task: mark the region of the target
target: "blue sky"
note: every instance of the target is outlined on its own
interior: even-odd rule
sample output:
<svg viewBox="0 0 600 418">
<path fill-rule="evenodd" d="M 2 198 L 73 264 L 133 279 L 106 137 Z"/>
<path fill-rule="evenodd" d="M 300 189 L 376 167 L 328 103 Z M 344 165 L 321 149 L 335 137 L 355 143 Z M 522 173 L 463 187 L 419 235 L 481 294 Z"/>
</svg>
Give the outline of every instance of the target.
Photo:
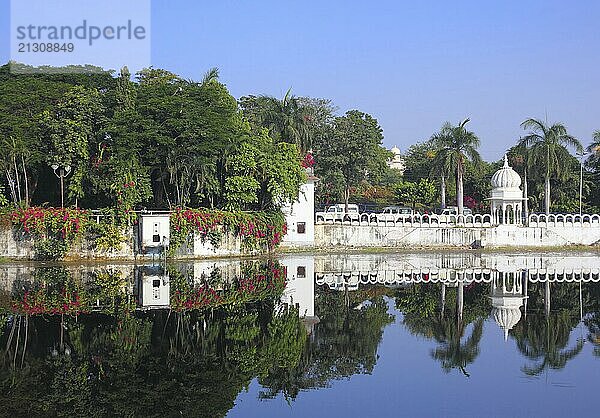
<svg viewBox="0 0 600 418">
<path fill-rule="evenodd" d="M 528 1 L 477 2 L 473 1 L 406 2 L 396 1 L 363 2 L 353 1 L 210 1 L 153 0 L 152 5 L 152 64 L 175 72 L 187 78 L 198 79 L 212 66 L 220 69 L 221 79 L 236 97 L 247 94 L 267 94 L 281 97 L 289 87 L 297 95 L 331 98 L 341 112 L 356 108 L 375 116 L 383 126 L 386 146 L 398 145 L 403 151 L 412 143 L 426 139 L 447 120 L 455 122 L 470 116 L 470 126 L 481 138 L 481 152 L 485 159 L 495 160 L 524 133 L 518 124 L 527 117 L 547 117 L 549 122 L 560 121 L 585 144 L 589 143 L 593 131 L 600 128 L 596 104 L 600 95 L 600 25 L 600 2 Z M 0 0 L 0 61 L 7 61 L 9 56 L 9 0 Z"/>
</svg>

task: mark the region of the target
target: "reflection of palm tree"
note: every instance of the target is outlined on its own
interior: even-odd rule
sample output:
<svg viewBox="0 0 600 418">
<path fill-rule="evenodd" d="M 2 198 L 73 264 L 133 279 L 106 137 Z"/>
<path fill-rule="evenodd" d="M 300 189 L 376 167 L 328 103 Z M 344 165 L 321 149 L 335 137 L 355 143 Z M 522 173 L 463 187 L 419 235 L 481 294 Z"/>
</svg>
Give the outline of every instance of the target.
<svg viewBox="0 0 600 418">
<path fill-rule="evenodd" d="M 442 369 L 447 372 L 454 368 L 458 368 L 465 376 L 469 377 L 470 375 L 466 370 L 467 365 L 473 363 L 479 353 L 479 343 L 481 339 L 483 330 L 483 319 L 478 319 L 474 324 L 471 334 L 463 344 L 462 339 L 465 330 L 461 323 L 453 320 L 444 320 L 440 321 L 436 324 L 438 329 L 435 335 L 436 340 L 440 341 L 440 346 L 430 352 L 433 358 L 440 361 L 442 365 Z"/>
<path fill-rule="evenodd" d="M 516 340 L 518 350 L 527 358 L 535 363 L 530 366 L 525 366 L 521 369 L 528 375 L 535 376 L 547 369 L 563 369 L 567 362 L 582 352 L 584 341 L 580 338 L 572 348 L 566 348 L 569 342 L 570 333 L 575 325 L 573 318 L 568 311 L 562 311 L 558 313 L 551 314 L 546 318 L 540 315 L 529 315 L 515 330 L 513 335 Z"/>
<path fill-rule="evenodd" d="M 405 314 L 403 323 L 412 334 L 419 335 L 435 339 L 440 345 L 431 351 L 432 358 L 440 361 L 443 371 L 447 372 L 456 367 L 466 376 L 470 376 L 466 369 L 467 365 L 472 364 L 479 354 L 479 344 L 482 337 L 484 318 L 479 316 L 475 321 L 469 337 L 465 340 L 463 339 L 468 323 L 463 318 L 464 286 L 460 281 L 456 293 L 456 304 L 449 307 L 453 314 L 444 317 L 445 310 L 446 286 L 442 286 L 440 315 L 423 316 L 416 312 Z"/>
<path fill-rule="evenodd" d="M 588 341 L 594 345 L 594 355 L 600 357 L 600 314 L 594 312 L 591 316 L 585 319 L 585 323 L 588 328 L 589 332 L 587 337 Z"/>
</svg>

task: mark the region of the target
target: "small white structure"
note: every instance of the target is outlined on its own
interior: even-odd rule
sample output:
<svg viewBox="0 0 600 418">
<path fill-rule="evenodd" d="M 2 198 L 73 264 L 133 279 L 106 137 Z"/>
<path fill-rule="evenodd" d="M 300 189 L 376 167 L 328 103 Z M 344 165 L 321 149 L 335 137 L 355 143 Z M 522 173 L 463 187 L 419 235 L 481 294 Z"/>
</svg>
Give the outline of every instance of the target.
<svg viewBox="0 0 600 418">
<path fill-rule="evenodd" d="M 523 193 L 520 188 L 521 184 L 521 176 L 509 166 L 506 154 L 504 160 L 504 166 L 493 175 L 491 179 L 492 190 L 490 199 L 491 203 L 492 224 L 497 225 L 508 224 L 517 225 L 522 224 L 523 202 Z"/>
<path fill-rule="evenodd" d="M 510 330 L 520 321 L 522 314 L 520 309 L 527 297 L 523 295 L 523 281 L 521 272 L 498 272 L 493 279 L 491 285 L 491 293 L 490 297 L 493 309 L 492 313 L 495 321 L 503 331 L 504 339 L 506 342 Z M 525 295 L 526 293 L 526 281 L 525 279 Z"/>
<path fill-rule="evenodd" d="M 392 159 L 391 157 L 387 162 L 388 167 L 399 170 L 400 174 L 404 174 L 405 168 L 405 163 L 401 155 L 401 151 L 400 150 L 396 145 L 389 150 L 393 153 Z"/>
<path fill-rule="evenodd" d="M 298 201 L 286 205 L 282 210 L 286 218 L 287 226 L 287 233 L 282 241 L 282 245 L 293 246 L 310 246 L 314 245 L 314 227 L 315 223 L 314 200 L 314 192 L 315 184 L 319 179 L 313 175 L 312 169 L 307 169 L 308 177 L 306 183 L 300 186 Z"/>
<path fill-rule="evenodd" d="M 140 291 L 139 298 L 139 302 L 142 308 L 145 309 L 168 308 L 170 305 L 170 287 L 168 275 L 154 274 L 150 274 L 148 275 L 142 274 L 140 278 L 141 283 L 139 287 Z"/>
<path fill-rule="evenodd" d="M 141 247 L 143 252 L 147 249 L 165 247 L 169 246 L 170 234 L 170 217 L 169 213 L 141 213 L 139 223 Z"/>
</svg>

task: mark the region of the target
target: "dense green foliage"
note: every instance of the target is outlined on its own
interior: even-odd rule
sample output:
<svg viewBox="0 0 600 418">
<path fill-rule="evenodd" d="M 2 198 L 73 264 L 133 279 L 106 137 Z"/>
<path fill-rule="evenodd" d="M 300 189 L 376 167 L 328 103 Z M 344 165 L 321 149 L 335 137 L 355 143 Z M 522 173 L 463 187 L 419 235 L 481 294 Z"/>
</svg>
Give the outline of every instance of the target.
<svg viewBox="0 0 600 418">
<path fill-rule="evenodd" d="M 319 178 L 316 200 L 321 203 L 354 202 L 374 205 L 407 204 L 422 209 L 453 204 L 484 211 L 490 187 L 489 179 L 499 164 L 480 161 L 477 136 L 466 128 L 467 119 L 455 126 L 447 123 L 427 141 L 413 144 L 403 156 L 406 172 L 386 167 L 391 155 L 382 145 L 383 131 L 373 116 L 354 109 L 340 116 L 330 100 L 295 96 L 289 89 L 282 99 L 258 94 L 235 99 L 218 79 L 218 70 L 212 69 L 199 81 L 187 80 L 164 69 L 146 68 L 133 77 L 125 66 L 117 76 L 98 68 L 83 68 L 84 73 L 46 68 L 24 74 L 12 74 L 8 65 L 0 67 L 0 205 L 57 205 L 60 201 L 60 183 L 56 177 L 66 165 L 72 169 L 65 178 L 66 204 L 89 208 L 110 207 L 125 212 L 144 207 L 164 208 L 197 207 L 235 211 L 243 210 L 276 211 L 298 197 L 298 187 L 305 179 L 306 160 Z M 565 147 L 582 153 L 581 144 L 560 124 L 549 125 L 530 118 L 521 125 L 529 132 L 509 153 L 522 160 L 510 160 L 527 183 L 531 211 L 549 208 L 552 187 L 552 210 L 562 212 L 579 210 L 578 170 L 580 163 Z M 599 132 L 587 149 L 582 193 L 584 211 L 596 211 L 600 206 Z M 434 181 L 438 192 L 431 200 L 429 187 L 420 188 L 418 200 L 410 183 L 419 184 L 426 179 Z"/>
<path fill-rule="evenodd" d="M 335 118 L 328 134 L 321 137 L 315 145 L 315 156 L 316 162 L 315 171 L 317 175 L 323 178 L 323 183 L 327 193 L 335 197 L 343 197 L 343 201 L 348 204 L 352 189 L 357 187 L 364 181 L 371 183 L 377 183 L 381 178 L 386 168 L 385 162 L 390 155 L 381 147 L 383 138 L 382 130 L 376 119 L 369 115 L 356 110 L 348 111 L 344 116 Z"/>
<path fill-rule="evenodd" d="M 60 203 L 58 183 L 51 166 L 72 168 L 66 177 L 67 205 L 77 204 L 82 207 L 113 207 L 125 211 L 144 206 L 165 207 L 199 206 L 237 210 L 277 210 L 285 203 L 295 200 L 305 175 L 300 163 L 303 157 L 294 141 L 253 127 L 244 116 L 236 101 L 218 80 L 218 73 L 213 70 L 200 82 L 183 79 L 168 71 L 150 68 L 137 73 L 134 83 L 126 67 L 115 79 L 110 73 L 78 74 L 11 74 L 7 65 L 0 68 L 0 131 L 2 138 L 2 155 L 0 162 L 10 201 L 23 206 L 47 202 Z"/>
</svg>

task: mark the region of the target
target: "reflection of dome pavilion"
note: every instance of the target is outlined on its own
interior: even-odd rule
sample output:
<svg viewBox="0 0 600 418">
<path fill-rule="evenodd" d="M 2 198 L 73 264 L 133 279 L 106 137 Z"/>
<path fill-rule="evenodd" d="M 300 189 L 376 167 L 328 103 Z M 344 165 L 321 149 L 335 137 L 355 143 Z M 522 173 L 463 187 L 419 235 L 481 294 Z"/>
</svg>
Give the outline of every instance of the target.
<svg viewBox="0 0 600 418">
<path fill-rule="evenodd" d="M 492 190 L 490 199 L 491 203 L 491 213 L 494 224 L 521 224 L 523 200 L 523 194 L 520 188 L 521 180 L 520 175 L 508 165 L 508 160 L 505 154 L 503 167 L 494 174 L 491 179 Z"/>
<path fill-rule="evenodd" d="M 499 273 L 493 280 L 491 284 L 491 294 L 490 298 L 493 306 L 492 314 L 495 321 L 503 331 L 505 342 L 508 338 L 508 333 L 520 320 L 522 315 L 520 308 L 528 296 L 523 296 L 522 279 L 519 273 Z"/>
</svg>

